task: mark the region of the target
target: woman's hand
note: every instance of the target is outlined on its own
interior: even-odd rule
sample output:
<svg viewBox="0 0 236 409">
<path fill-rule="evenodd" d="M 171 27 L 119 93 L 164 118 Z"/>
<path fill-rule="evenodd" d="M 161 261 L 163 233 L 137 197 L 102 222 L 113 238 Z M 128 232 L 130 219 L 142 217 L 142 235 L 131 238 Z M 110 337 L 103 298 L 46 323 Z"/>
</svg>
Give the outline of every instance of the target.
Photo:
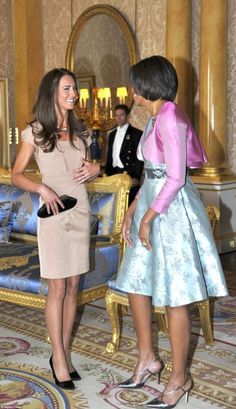
<svg viewBox="0 0 236 409">
<path fill-rule="evenodd" d="M 134 244 L 130 238 L 130 230 L 133 218 L 133 215 L 128 211 L 127 211 L 124 217 L 124 218 L 122 226 L 122 236 L 125 241 L 130 247 L 134 247 Z"/>
<path fill-rule="evenodd" d="M 41 184 L 37 190 L 40 195 L 41 196 L 43 201 L 45 202 L 48 214 L 51 214 L 51 211 L 54 215 L 59 213 L 59 209 L 58 206 L 60 206 L 63 208 L 64 208 L 64 204 L 63 203 L 60 199 L 58 195 L 50 188 L 47 185 Z"/>
<path fill-rule="evenodd" d="M 149 239 L 150 231 L 151 224 L 153 220 L 158 214 L 157 212 L 150 208 L 145 214 L 142 219 L 140 223 L 139 234 L 139 238 L 141 242 L 141 243 L 146 249 L 150 251 L 152 249 L 151 244 Z"/>
<path fill-rule="evenodd" d="M 135 198 L 129 207 L 125 214 L 122 226 L 122 236 L 123 238 L 130 247 L 134 247 L 134 244 L 130 238 L 130 230 L 133 218 L 137 205 L 138 200 Z"/>
<path fill-rule="evenodd" d="M 99 165 L 96 163 L 83 159 L 82 158 L 82 163 L 81 168 L 73 170 L 72 175 L 73 173 L 73 180 L 79 183 L 79 184 L 91 181 L 92 180 L 98 176 L 100 172 L 100 165 Z"/>
<path fill-rule="evenodd" d="M 139 234 L 139 238 L 141 242 L 141 243 L 147 250 L 151 250 L 152 248 L 149 239 L 150 230 L 151 222 L 145 222 L 143 217 L 140 224 Z"/>
</svg>

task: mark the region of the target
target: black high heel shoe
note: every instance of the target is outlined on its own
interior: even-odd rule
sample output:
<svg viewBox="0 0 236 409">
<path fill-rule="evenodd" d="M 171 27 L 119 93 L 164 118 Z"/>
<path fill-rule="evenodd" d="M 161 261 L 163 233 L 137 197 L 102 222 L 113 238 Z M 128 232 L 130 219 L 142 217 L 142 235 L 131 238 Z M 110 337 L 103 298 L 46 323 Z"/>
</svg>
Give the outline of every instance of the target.
<svg viewBox="0 0 236 409">
<path fill-rule="evenodd" d="M 156 360 L 152 362 L 150 366 L 142 371 L 135 373 L 132 377 L 125 381 L 121 382 L 118 386 L 120 388 L 132 389 L 136 389 L 141 388 L 152 375 L 157 375 L 158 379 L 158 385 L 160 382 L 160 377 L 161 373 L 164 368 L 164 365 L 161 361 L 160 364 L 161 364 L 160 368 L 156 371 L 152 372 L 151 369 L 151 367 L 158 361 Z M 141 382 L 137 383 L 132 382 L 132 378 L 135 376 L 140 375 L 142 374 L 144 375 L 141 380 Z"/>
<path fill-rule="evenodd" d="M 185 386 L 187 382 L 186 380 L 185 384 L 175 389 L 165 393 L 162 393 L 159 398 L 156 398 L 152 400 L 145 404 L 145 407 L 152 408 L 172 409 L 173 408 L 177 405 L 180 400 L 185 396 L 185 400 L 186 404 L 188 402 L 189 394 L 194 385 L 192 380 L 189 388 L 188 389 L 184 389 L 184 385 Z M 165 403 L 162 398 L 165 396 L 172 394 L 180 390 L 184 391 L 183 392 L 181 396 L 177 399 L 175 403 L 171 404 Z"/>
<path fill-rule="evenodd" d="M 63 389 L 70 390 L 74 390 L 75 388 L 75 386 L 71 379 L 69 380 L 63 381 L 59 381 L 56 376 L 54 369 L 52 359 L 52 355 L 49 360 L 49 363 L 52 371 L 53 377 L 55 381 L 55 384 L 59 387 Z"/>
<path fill-rule="evenodd" d="M 69 373 L 69 374 L 71 378 L 72 381 L 77 381 L 81 380 L 81 375 L 80 377 L 79 373 L 75 370 Z"/>
</svg>

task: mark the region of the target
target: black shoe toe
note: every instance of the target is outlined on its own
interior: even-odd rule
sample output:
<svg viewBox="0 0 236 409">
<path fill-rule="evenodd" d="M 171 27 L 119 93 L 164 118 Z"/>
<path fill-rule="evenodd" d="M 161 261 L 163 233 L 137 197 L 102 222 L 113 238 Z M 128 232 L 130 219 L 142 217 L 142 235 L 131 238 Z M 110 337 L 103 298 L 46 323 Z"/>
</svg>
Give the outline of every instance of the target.
<svg viewBox="0 0 236 409">
<path fill-rule="evenodd" d="M 81 380 L 81 376 L 79 374 L 75 369 L 74 371 L 69 373 L 70 377 L 71 377 L 72 381 L 77 381 Z"/>
</svg>

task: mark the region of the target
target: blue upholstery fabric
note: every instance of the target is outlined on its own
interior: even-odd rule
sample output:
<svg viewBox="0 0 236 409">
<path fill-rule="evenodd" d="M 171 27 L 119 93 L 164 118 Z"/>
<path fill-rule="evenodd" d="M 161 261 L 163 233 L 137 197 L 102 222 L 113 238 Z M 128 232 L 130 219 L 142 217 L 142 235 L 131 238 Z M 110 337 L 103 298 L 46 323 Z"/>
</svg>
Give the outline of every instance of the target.
<svg viewBox="0 0 236 409">
<path fill-rule="evenodd" d="M 92 214 L 99 214 L 99 219 L 98 234 L 109 234 L 113 232 L 114 221 L 114 217 L 116 209 L 115 207 L 116 203 L 115 197 L 115 193 L 102 193 L 89 193 L 88 195 Z"/>
<path fill-rule="evenodd" d="M 105 247 L 97 247 L 94 249 L 90 249 L 90 267 L 91 271 L 89 273 L 81 275 L 79 286 L 79 290 L 84 290 L 104 284 L 106 284 L 108 280 L 115 277 L 117 273 L 118 268 L 119 254 L 119 249 L 118 245 L 109 245 Z"/>
<path fill-rule="evenodd" d="M 13 201 L 13 224 L 12 231 L 18 233 L 24 233 L 33 235 L 37 235 L 37 212 L 39 205 L 39 195 L 36 193 L 32 193 L 26 192 L 21 189 L 11 185 L 0 184 L 0 201 Z"/>
<path fill-rule="evenodd" d="M 13 221 L 12 202 L 10 201 L 3 201 L 5 202 L 0 202 L 0 243 L 5 243 L 9 241 L 10 235 L 12 229 Z"/>
<path fill-rule="evenodd" d="M 37 245 L 27 245 L 24 243 L 10 243 L 8 244 L 1 244 L 0 249 L 0 263 L 1 267 L 0 278 L 0 286 L 6 288 L 22 291 L 34 293 L 38 293 L 43 294 L 42 288 L 39 278 L 39 267 L 38 250 Z"/>
<path fill-rule="evenodd" d="M 0 263 L 1 267 L 0 276 L 0 287 L 32 293 L 46 295 L 47 293 L 47 280 L 40 280 L 40 274 L 38 252 L 37 244 L 32 244 L 28 245 L 24 243 L 9 243 L 0 245 Z M 91 271 L 81 275 L 79 290 L 84 290 L 104 284 L 116 274 L 118 267 L 119 250 L 118 245 L 108 245 L 108 246 L 92 249 L 90 249 L 90 261 Z"/>
<path fill-rule="evenodd" d="M 39 207 L 39 195 L 36 193 L 32 193 L 26 192 L 21 189 L 11 185 L 0 184 L 0 201 L 13 201 L 13 224 L 12 231 L 18 233 L 24 233 L 33 235 L 37 235 L 37 211 Z M 98 226 L 98 234 L 107 234 L 112 233 L 114 224 L 115 206 L 115 194 L 111 193 L 90 193 L 88 194 L 91 207 L 91 211 L 92 215 L 99 215 Z M 91 233 L 94 234 L 94 229 Z"/>
</svg>

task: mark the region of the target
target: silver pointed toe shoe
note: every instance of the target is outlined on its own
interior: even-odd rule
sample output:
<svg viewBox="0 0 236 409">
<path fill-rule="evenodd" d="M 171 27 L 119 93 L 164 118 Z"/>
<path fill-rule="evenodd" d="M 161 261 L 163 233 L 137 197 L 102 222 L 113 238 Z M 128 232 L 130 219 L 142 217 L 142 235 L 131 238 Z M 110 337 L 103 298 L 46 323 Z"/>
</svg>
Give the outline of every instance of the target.
<svg viewBox="0 0 236 409">
<path fill-rule="evenodd" d="M 185 389 L 184 388 L 185 384 L 186 386 L 187 380 L 184 385 L 180 386 L 177 388 L 165 393 L 162 393 L 159 398 L 155 398 L 147 403 L 146 402 L 145 407 L 150 408 L 156 408 L 171 409 L 175 407 L 180 401 L 185 395 L 185 402 L 188 402 L 189 394 L 194 385 L 192 380 L 189 388 Z M 169 404 L 163 401 L 163 398 L 168 395 L 170 395 L 180 390 L 183 392 L 179 398 L 172 404 Z"/>
<path fill-rule="evenodd" d="M 160 377 L 161 373 L 164 368 L 164 365 L 161 361 L 160 364 L 161 365 L 160 368 L 156 371 L 152 372 L 151 370 L 152 366 L 159 360 L 156 360 L 152 362 L 150 366 L 142 371 L 135 373 L 132 377 L 125 381 L 121 382 L 118 386 L 120 388 L 133 389 L 137 389 L 142 387 L 150 377 L 154 375 L 158 376 L 158 385 L 160 382 Z M 141 377 L 141 381 L 138 383 L 133 382 L 132 378 L 139 375 L 144 375 Z"/>
</svg>

